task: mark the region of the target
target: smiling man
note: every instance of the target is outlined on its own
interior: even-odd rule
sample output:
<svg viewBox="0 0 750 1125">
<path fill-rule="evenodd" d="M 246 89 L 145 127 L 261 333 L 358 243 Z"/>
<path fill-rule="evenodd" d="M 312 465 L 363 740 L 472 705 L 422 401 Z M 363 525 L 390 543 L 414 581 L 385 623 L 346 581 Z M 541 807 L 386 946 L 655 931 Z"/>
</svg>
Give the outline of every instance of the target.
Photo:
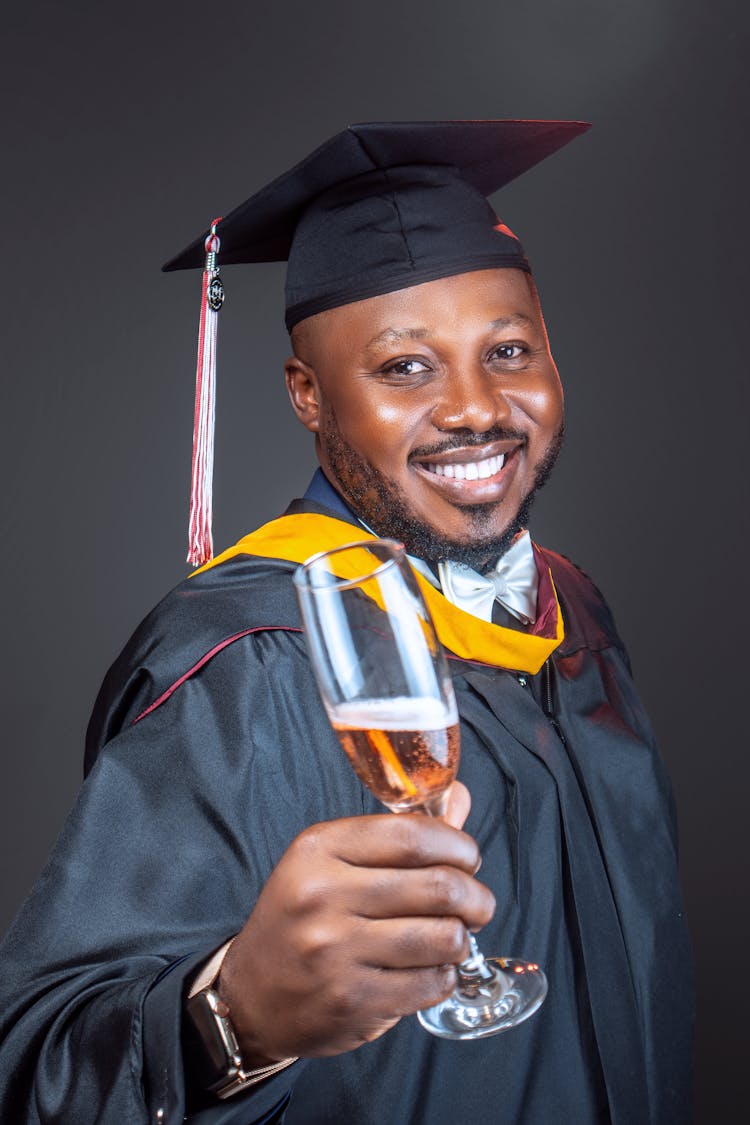
<svg viewBox="0 0 750 1125">
<path fill-rule="evenodd" d="M 357 1123 L 679 1125 L 690 1120 L 691 988 L 690 956 L 677 879 L 675 828 L 669 788 L 618 634 L 599 592 L 571 562 L 531 542 L 527 526 L 533 498 L 552 470 L 563 436 L 563 397 L 528 262 L 517 238 L 493 213 L 484 197 L 583 131 L 578 123 L 517 121 L 354 126 L 242 205 L 171 264 L 174 269 L 205 264 L 194 471 L 194 556 L 206 564 L 148 616 L 105 680 L 89 729 L 86 783 L 41 881 L 9 933 L 2 950 L 0 1100 L 14 1122 L 46 1122 Z M 384 814 L 345 761 L 314 686 L 291 581 L 295 566 L 314 552 L 374 534 L 402 538 L 432 605 L 438 635 L 449 654 L 461 722 L 461 767 L 446 819 Z M 286 317 L 294 348 L 285 373 L 293 409 L 315 439 L 320 466 L 306 494 L 279 517 L 211 560 L 207 526 L 214 306 L 220 304 L 216 253 L 221 264 L 289 258 Z M 527 951 L 545 968 L 551 990 L 540 1012 L 508 1033 L 467 1043 L 433 1039 L 410 1017 L 451 993 L 468 946 L 467 930 L 480 930 L 487 952 Z"/>
<path fill-rule="evenodd" d="M 562 440 L 563 416 L 562 393 L 535 290 L 527 274 L 517 269 L 477 271 L 431 282 L 323 312 L 303 322 L 293 333 L 295 356 L 287 362 L 287 381 L 293 405 L 303 424 L 316 434 L 318 455 L 323 470 L 366 524 L 379 534 L 401 538 L 415 557 L 436 561 L 448 558 L 483 567 L 500 557 L 527 521 L 533 496 L 549 475 Z"/>
</svg>

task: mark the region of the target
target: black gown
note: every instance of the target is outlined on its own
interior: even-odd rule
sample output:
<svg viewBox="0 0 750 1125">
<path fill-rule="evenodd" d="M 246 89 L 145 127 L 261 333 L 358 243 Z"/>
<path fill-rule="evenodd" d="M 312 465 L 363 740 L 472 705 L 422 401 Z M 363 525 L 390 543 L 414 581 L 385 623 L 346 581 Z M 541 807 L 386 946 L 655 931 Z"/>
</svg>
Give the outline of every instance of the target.
<svg viewBox="0 0 750 1125">
<path fill-rule="evenodd" d="M 264 1084 L 225 1102 L 185 1103 L 179 1018 L 187 979 L 212 951 L 241 928 L 271 870 L 296 834 L 313 822 L 381 810 L 346 763 L 314 688 L 290 578 L 294 563 L 239 555 L 180 584 L 144 622 L 106 678 L 89 730 L 86 782 L 43 874 L 5 939 L 0 958 L 0 1103 L 3 1121 L 121 1124 L 188 1121 L 216 1125 L 258 1122 L 457 1125 L 464 1123 L 666 1125 L 689 1122 L 692 1003 L 690 952 L 677 878 L 674 816 L 668 782 L 608 609 L 591 582 L 566 560 L 546 551 L 565 621 L 565 639 L 536 678 L 458 658 L 451 660 L 461 719 L 461 776 L 474 798 L 466 829 L 477 839 L 483 856 L 481 876 L 497 897 L 497 914 L 479 936 L 484 952 L 536 959 L 549 977 L 549 997 L 533 1019 L 507 1033 L 472 1043 L 435 1040 L 411 1016 L 376 1042 L 336 1058 L 301 1061 Z"/>
</svg>

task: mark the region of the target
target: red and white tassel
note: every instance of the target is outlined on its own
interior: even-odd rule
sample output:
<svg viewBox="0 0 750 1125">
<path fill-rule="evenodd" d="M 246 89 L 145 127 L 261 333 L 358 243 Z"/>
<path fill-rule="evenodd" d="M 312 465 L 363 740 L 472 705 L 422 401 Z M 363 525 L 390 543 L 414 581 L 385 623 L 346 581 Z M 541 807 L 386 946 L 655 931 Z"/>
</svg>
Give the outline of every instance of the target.
<svg viewBox="0 0 750 1125">
<path fill-rule="evenodd" d="M 212 494 L 215 416 L 217 322 L 225 296 L 216 261 L 221 242 L 216 232 L 218 218 L 212 223 L 210 232 L 205 242 L 206 260 L 202 281 L 202 291 L 197 360 L 190 505 L 188 563 L 198 567 L 213 557 L 212 528 Z"/>
</svg>

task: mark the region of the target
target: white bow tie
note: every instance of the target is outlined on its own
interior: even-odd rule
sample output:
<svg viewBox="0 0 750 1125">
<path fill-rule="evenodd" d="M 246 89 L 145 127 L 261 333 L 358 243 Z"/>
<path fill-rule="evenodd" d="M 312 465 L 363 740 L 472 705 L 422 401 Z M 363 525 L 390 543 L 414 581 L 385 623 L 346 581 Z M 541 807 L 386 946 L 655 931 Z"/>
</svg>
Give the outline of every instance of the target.
<svg viewBox="0 0 750 1125">
<path fill-rule="evenodd" d="M 521 534 L 489 574 L 482 575 L 466 565 L 457 562 L 447 561 L 438 563 L 438 570 L 443 593 L 447 599 L 460 608 L 487 621 L 491 621 L 494 602 L 498 600 L 508 612 L 525 624 L 535 622 L 537 614 L 538 575 L 530 537 L 527 531 Z"/>
</svg>

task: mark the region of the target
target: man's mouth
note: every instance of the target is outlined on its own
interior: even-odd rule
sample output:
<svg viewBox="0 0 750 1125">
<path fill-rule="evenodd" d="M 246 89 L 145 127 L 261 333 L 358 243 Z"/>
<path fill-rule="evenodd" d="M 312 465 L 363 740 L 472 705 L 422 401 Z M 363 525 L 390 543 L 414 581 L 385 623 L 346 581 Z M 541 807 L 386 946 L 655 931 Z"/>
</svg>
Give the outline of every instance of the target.
<svg viewBox="0 0 750 1125">
<path fill-rule="evenodd" d="M 473 504 L 499 501 L 507 490 L 523 443 L 518 441 L 505 440 L 474 447 L 468 446 L 426 453 L 423 457 L 413 459 L 412 464 L 419 474 L 454 503 Z"/>
<path fill-rule="evenodd" d="M 488 479 L 496 474 L 503 468 L 505 461 L 505 453 L 476 461 L 449 463 L 421 462 L 421 466 L 428 471 L 449 479 L 466 480 Z"/>
</svg>

